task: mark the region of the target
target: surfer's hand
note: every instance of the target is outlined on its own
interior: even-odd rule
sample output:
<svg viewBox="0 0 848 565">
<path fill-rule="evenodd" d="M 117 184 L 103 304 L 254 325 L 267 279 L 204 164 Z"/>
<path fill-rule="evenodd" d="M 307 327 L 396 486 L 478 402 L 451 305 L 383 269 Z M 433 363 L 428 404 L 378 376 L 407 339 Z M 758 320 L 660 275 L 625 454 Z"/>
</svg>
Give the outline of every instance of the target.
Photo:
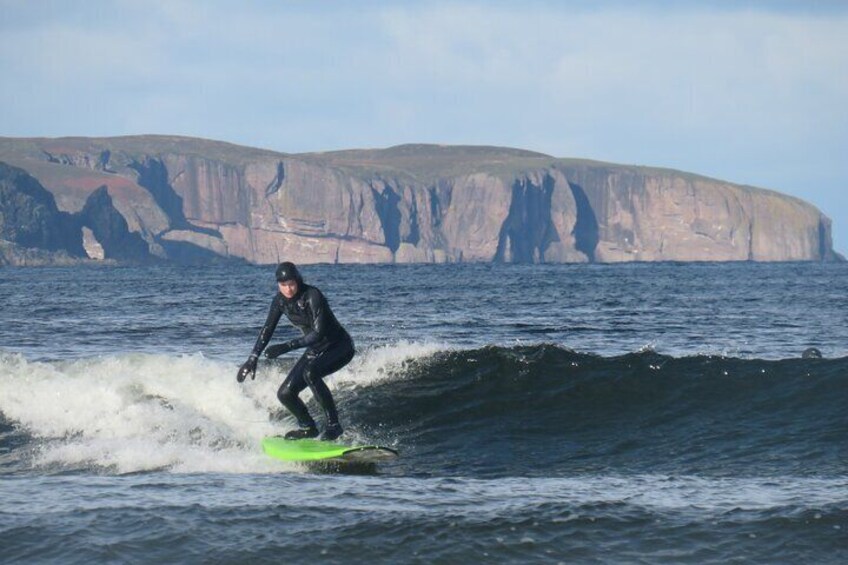
<svg viewBox="0 0 848 565">
<path fill-rule="evenodd" d="M 274 359 L 292 350 L 293 348 L 291 342 L 286 342 L 281 344 L 273 345 L 267 348 L 265 352 L 266 357 L 270 359 Z"/>
<path fill-rule="evenodd" d="M 251 376 L 251 380 L 255 379 L 255 374 L 257 363 L 257 358 L 255 355 L 251 355 L 249 358 L 240 368 L 237 375 L 237 381 L 241 384 L 249 374 Z"/>
</svg>

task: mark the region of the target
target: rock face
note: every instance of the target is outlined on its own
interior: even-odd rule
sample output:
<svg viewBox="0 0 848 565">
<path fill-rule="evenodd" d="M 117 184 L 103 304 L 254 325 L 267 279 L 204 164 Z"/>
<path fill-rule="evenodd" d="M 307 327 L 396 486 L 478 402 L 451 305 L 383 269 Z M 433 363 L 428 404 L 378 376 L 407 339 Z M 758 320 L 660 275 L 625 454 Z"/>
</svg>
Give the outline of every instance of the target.
<svg viewBox="0 0 848 565">
<path fill-rule="evenodd" d="M 85 259 L 112 259 L 120 261 L 143 261 L 150 258 L 147 243 L 136 233 L 131 232 L 124 217 L 113 205 L 105 185 L 90 194 L 80 212 L 72 213 L 59 211 L 53 195 L 24 170 L 0 162 L 0 239 L 4 244 L 0 249 L 0 264 L 30 265 L 75 264 Z"/>
<path fill-rule="evenodd" d="M 601 262 L 674 260 L 681 261 L 724 260 L 778 261 L 833 260 L 836 256 L 832 249 L 830 220 L 813 207 L 799 200 L 770 191 L 748 188 L 671 171 L 631 170 L 603 167 L 570 166 L 563 169 L 576 192 L 583 192 L 597 228 L 593 259 Z"/>
<path fill-rule="evenodd" d="M 469 261 L 536 262 L 703 261 L 816 261 L 840 259 L 832 250 L 829 219 L 811 205 L 788 196 L 675 171 L 552 158 L 542 154 L 505 148 L 409 145 L 380 150 L 290 155 L 205 140 L 159 136 L 118 138 L 0 139 L 0 158 L 26 169 L 54 194 L 60 210 L 75 214 L 80 226 L 88 227 L 107 258 L 141 260 L 153 257 L 182 261 L 236 258 L 258 263 L 294 262 L 436 262 Z"/>
<path fill-rule="evenodd" d="M 23 170 L 0 162 L 0 241 L 5 243 L 0 251 L 0 263 L 13 264 L 35 264 L 50 263 L 51 252 L 55 253 L 57 261 L 66 262 L 72 257 L 85 257 L 78 221 L 71 214 L 60 212 L 52 195 L 40 185 L 38 181 Z M 33 248 L 43 252 L 26 251 Z"/>
<path fill-rule="evenodd" d="M 71 215 L 59 211 L 52 195 L 39 184 L 37 180 L 23 170 L 0 162 L 0 239 L 15 243 L 25 247 L 35 247 L 51 251 L 64 250 L 81 255 L 81 239 L 78 243 L 73 236 L 68 242 L 68 234 L 74 232 L 74 223 Z"/>
<path fill-rule="evenodd" d="M 105 250 L 96 237 L 91 229 L 84 225 L 82 229 L 83 241 L 83 246 L 88 256 L 93 259 L 98 260 L 104 260 L 106 257 Z"/>
<path fill-rule="evenodd" d="M 78 216 L 83 227 L 88 228 L 102 250 L 103 258 L 127 261 L 141 262 L 150 259 L 148 246 L 142 238 L 136 233 L 130 232 L 126 221 L 113 205 L 105 185 L 97 189 L 90 195 Z M 93 252 L 99 254 L 98 250 Z"/>
</svg>

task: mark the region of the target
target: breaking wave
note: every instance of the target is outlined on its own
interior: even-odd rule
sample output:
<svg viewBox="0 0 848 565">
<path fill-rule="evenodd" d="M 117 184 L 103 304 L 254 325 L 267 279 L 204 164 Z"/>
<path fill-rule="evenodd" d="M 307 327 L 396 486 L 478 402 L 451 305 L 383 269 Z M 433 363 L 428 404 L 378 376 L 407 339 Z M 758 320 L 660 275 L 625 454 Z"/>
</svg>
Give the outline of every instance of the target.
<svg viewBox="0 0 848 565">
<path fill-rule="evenodd" d="M 674 358 L 648 351 L 606 358 L 549 345 L 452 350 L 440 344 L 402 342 L 361 352 L 349 366 L 330 378 L 350 440 L 389 444 L 403 453 L 396 467 L 402 474 L 478 476 L 558 476 L 607 472 L 731 476 L 810 475 L 845 476 L 848 457 L 844 434 L 848 426 L 848 359 L 772 361 L 705 356 Z M 265 457 L 258 446 L 262 437 L 290 429 L 294 422 L 280 408 L 274 393 L 293 360 L 262 364 L 256 382 L 235 383 L 235 365 L 201 356 L 130 354 L 63 362 L 31 362 L 18 354 L 1 354 L 0 359 L 0 468 L 12 473 L 36 467 L 61 472 L 85 469 L 111 473 L 152 471 L 260 473 L 295 470 Z"/>
</svg>

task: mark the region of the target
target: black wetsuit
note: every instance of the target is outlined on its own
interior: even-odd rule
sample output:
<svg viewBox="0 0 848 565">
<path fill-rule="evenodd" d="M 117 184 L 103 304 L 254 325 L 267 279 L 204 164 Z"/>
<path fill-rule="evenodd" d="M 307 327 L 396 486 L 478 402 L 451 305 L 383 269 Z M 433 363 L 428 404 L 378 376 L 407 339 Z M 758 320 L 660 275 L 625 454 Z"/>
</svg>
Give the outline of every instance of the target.
<svg viewBox="0 0 848 565">
<path fill-rule="evenodd" d="M 324 411 L 328 424 L 338 424 L 338 416 L 333 398 L 322 378 L 343 368 L 354 357 L 354 345 L 352 339 L 333 314 L 326 299 L 319 289 L 306 284 L 300 284 L 297 295 L 291 299 L 286 299 L 279 291 L 274 297 L 265 323 L 252 352 L 257 357 L 268 344 L 281 317 L 284 313 L 291 323 L 302 331 L 303 335 L 288 342 L 289 349 L 308 347 L 279 388 L 277 395 L 282 404 L 295 416 L 302 428 L 315 427 L 315 423 L 306 406 L 298 395 L 308 385 Z"/>
</svg>

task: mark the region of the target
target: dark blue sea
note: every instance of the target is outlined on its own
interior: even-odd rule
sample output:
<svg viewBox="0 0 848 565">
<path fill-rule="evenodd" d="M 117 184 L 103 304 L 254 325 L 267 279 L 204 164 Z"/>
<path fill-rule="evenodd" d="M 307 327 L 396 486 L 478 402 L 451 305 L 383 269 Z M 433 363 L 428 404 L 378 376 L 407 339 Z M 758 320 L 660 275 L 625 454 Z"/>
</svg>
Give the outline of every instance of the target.
<svg viewBox="0 0 848 565">
<path fill-rule="evenodd" d="M 353 363 L 327 379 L 340 407 L 347 441 L 385 444 L 400 451 L 400 459 L 373 467 L 309 467 L 278 462 L 262 454 L 260 440 L 295 427 L 274 396 L 296 356 L 261 363 L 256 380 L 237 384 L 235 371 L 250 352 L 274 292 L 273 268 L 242 265 L 1 269 L 0 274 L 0 563 L 238 563 L 848 563 L 848 264 L 737 264 L 304 266 L 305 280 L 321 288 L 358 345 Z M 800 358 L 809 346 L 823 353 L 820 359 Z M 281 324 L 280 341 L 294 334 Z"/>
</svg>

